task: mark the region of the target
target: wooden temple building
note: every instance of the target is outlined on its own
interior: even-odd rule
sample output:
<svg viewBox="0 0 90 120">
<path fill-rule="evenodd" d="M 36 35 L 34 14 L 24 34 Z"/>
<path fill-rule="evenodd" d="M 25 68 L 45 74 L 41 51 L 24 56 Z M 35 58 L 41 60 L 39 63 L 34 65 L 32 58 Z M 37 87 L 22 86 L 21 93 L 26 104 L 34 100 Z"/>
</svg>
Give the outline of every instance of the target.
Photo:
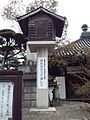
<svg viewBox="0 0 90 120">
<path fill-rule="evenodd" d="M 90 59 L 88 59 L 90 51 L 90 31 L 88 31 L 88 27 L 85 23 L 82 27 L 82 31 L 81 35 L 79 39 L 73 42 L 66 46 L 67 47 L 69 47 L 65 53 L 65 55 L 68 55 L 69 60 L 69 64 L 66 69 L 67 69 L 66 76 L 66 93 L 67 97 L 65 98 L 70 99 L 77 99 L 78 96 L 76 96 L 74 91 L 73 91 L 72 87 L 79 84 L 82 85 L 84 85 L 85 79 L 90 80 Z M 75 60 L 76 59 L 72 60 L 73 55 L 74 56 L 76 56 L 76 58 L 79 58 Z M 90 100 L 90 96 L 89 96 L 86 98 Z"/>
</svg>

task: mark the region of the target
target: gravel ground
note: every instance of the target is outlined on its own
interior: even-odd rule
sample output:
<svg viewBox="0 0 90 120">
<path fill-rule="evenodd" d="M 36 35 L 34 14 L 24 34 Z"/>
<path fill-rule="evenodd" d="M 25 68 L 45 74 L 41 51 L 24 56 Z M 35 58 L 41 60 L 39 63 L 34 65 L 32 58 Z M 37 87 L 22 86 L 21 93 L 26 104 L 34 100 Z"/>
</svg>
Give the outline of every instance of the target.
<svg viewBox="0 0 90 120">
<path fill-rule="evenodd" d="M 30 108 L 26 107 L 28 108 L 23 108 L 22 111 L 22 120 L 90 120 L 90 104 L 87 104 L 86 102 L 86 104 L 82 102 L 68 101 L 62 101 L 61 104 L 62 105 L 54 108 L 56 108 L 56 112 L 33 112 L 29 111 Z M 89 107 L 89 111 L 87 111 L 87 106 Z"/>
</svg>

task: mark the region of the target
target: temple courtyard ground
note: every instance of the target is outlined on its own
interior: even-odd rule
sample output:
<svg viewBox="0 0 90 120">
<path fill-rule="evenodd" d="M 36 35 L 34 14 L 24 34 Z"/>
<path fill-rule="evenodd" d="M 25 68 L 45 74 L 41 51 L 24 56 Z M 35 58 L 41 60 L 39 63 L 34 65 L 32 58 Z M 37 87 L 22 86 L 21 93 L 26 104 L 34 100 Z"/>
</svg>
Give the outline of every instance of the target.
<svg viewBox="0 0 90 120">
<path fill-rule="evenodd" d="M 88 103 L 73 101 L 61 101 L 61 105 L 59 106 L 55 106 L 56 110 L 57 111 L 51 112 L 34 112 L 28 111 L 31 109 L 28 107 L 26 107 L 22 109 L 22 120 L 90 120 L 90 104 Z"/>
</svg>

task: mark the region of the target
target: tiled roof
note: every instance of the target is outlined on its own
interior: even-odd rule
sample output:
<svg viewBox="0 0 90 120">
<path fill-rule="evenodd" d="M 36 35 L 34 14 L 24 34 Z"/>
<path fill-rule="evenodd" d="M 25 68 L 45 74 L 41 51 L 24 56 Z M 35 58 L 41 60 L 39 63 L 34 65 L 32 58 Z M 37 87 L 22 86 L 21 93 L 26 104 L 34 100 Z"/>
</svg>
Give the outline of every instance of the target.
<svg viewBox="0 0 90 120">
<path fill-rule="evenodd" d="M 83 31 L 79 39 L 65 46 L 64 50 L 63 48 L 61 52 L 65 55 L 69 55 L 78 54 L 86 52 L 84 51 L 90 48 L 90 32 L 85 31 L 84 33 Z"/>
</svg>

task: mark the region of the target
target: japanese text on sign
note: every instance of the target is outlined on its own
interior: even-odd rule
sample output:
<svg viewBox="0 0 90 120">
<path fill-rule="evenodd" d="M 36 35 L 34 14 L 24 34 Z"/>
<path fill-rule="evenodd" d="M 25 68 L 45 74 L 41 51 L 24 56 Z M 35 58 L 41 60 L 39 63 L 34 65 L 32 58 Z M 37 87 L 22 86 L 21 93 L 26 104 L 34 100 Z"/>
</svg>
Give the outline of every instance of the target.
<svg viewBox="0 0 90 120">
<path fill-rule="evenodd" d="M 0 120 L 7 120 L 11 118 L 12 118 L 12 111 L 13 97 L 13 83 L 11 82 L 0 82 Z"/>
<path fill-rule="evenodd" d="M 38 79 L 39 79 L 38 83 L 38 87 L 39 89 L 43 89 L 47 88 L 47 76 L 46 71 L 47 73 L 46 69 L 47 71 L 47 65 L 46 58 L 42 57 L 39 57 L 38 60 L 39 65 L 38 63 L 39 67 L 38 65 Z"/>
</svg>

